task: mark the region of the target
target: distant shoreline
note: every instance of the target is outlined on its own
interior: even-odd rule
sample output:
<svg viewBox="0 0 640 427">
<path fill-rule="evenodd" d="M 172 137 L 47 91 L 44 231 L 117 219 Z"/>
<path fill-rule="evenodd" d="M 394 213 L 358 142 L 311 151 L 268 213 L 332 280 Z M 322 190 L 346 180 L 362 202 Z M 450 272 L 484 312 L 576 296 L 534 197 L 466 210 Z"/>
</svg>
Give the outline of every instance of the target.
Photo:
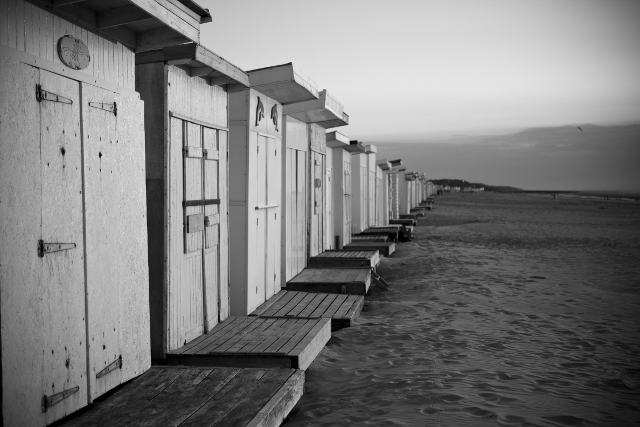
<svg viewBox="0 0 640 427">
<path fill-rule="evenodd" d="M 556 194 L 560 197 L 573 198 L 612 200 L 640 201 L 640 193 L 617 191 L 585 191 L 541 190 L 514 190 L 512 191 L 494 191 L 497 193 L 520 194 Z"/>
</svg>

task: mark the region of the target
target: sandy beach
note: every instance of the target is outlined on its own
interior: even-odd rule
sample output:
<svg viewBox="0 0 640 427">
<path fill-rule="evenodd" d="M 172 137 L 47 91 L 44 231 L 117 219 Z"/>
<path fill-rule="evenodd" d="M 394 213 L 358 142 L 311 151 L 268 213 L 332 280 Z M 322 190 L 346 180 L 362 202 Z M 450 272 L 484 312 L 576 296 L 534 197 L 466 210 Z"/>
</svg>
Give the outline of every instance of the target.
<svg viewBox="0 0 640 427">
<path fill-rule="evenodd" d="M 414 242 L 399 244 L 397 253 L 383 260 L 378 272 L 392 284 L 388 291 L 374 288 L 355 327 L 337 331 L 307 372 L 306 393 L 284 424 L 288 426 L 380 425 L 477 426 L 485 425 L 529 426 L 636 425 L 640 420 L 640 203 L 583 199 L 553 199 L 548 195 L 515 195 L 486 193 L 448 194 L 436 198 L 434 209 L 416 226 Z"/>
</svg>

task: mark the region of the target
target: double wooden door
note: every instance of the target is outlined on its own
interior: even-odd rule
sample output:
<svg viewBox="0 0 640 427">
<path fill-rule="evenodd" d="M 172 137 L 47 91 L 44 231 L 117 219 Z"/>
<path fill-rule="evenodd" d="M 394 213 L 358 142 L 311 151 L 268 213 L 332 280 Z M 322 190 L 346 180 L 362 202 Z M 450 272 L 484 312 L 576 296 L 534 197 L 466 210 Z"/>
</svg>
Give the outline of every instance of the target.
<svg viewBox="0 0 640 427">
<path fill-rule="evenodd" d="M 254 210 L 255 216 L 255 222 L 251 226 L 255 227 L 255 246 L 248 250 L 253 251 L 255 271 L 253 272 L 254 282 L 249 291 L 255 290 L 255 295 L 251 298 L 251 302 L 258 305 L 268 299 L 280 290 L 280 246 L 281 222 L 280 211 L 281 189 L 281 165 L 280 140 L 263 134 L 258 134 L 257 151 L 257 169 L 256 180 L 253 184 L 256 189 L 257 203 Z"/>
<path fill-rule="evenodd" d="M 2 328 L 2 411 L 5 425 L 46 425 L 79 409 L 117 385 L 146 370 L 150 364 L 149 341 L 147 245 L 144 197 L 144 146 L 143 107 L 139 101 L 5 58 L 0 58 L 1 111 L 0 115 L 0 224 L 2 235 L 0 250 L 0 312 Z"/>
<path fill-rule="evenodd" d="M 211 330 L 218 322 L 228 317 L 228 298 L 226 244 L 227 217 L 226 208 L 226 186 L 228 131 L 173 117 L 171 125 L 173 143 L 182 150 L 182 176 L 173 176 L 172 185 L 181 182 L 183 188 L 177 189 L 181 206 L 171 206 L 182 213 L 182 242 L 173 242 L 171 262 L 169 268 L 169 309 L 168 318 L 169 350 L 176 348 Z M 181 254 L 176 253 L 176 247 L 182 247 Z"/>
<path fill-rule="evenodd" d="M 325 201 L 324 185 L 325 161 L 326 156 L 316 151 L 310 150 L 311 164 L 312 164 L 310 181 L 312 194 L 310 212 L 310 251 L 309 256 L 312 257 L 324 252 L 324 240 L 325 242 L 324 229 Z"/>
<path fill-rule="evenodd" d="M 286 227 L 284 235 L 285 240 L 284 244 L 286 260 L 283 269 L 285 275 L 284 280 L 288 281 L 302 271 L 306 266 L 307 231 L 306 227 L 307 209 L 307 160 L 308 152 L 287 147 L 286 152 L 285 178 L 286 182 L 285 196 L 286 195 L 285 207 L 287 215 L 287 222 L 282 226 Z"/>
</svg>

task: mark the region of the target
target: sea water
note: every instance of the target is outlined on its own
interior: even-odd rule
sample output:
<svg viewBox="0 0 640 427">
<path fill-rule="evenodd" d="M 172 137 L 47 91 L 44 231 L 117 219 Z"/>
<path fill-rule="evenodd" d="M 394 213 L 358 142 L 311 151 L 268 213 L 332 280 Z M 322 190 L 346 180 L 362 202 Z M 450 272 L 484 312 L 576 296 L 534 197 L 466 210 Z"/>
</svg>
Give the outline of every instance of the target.
<svg viewBox="0 0 640 427">
<path fill-rule="evenodd" d="M 486 425 L 527 426 L 638 425 L 640 421 L 640 202 L 569 199 L 542 196 L 485 193 L 449 194 L 436 198 L 434 209 L 421 219 L 413 242 L 397 244 L 398 252 L 383 260 L 378 272 L 392 284 L 389 290 L 373 290 L 356 325 L 333 333 L 330 341 L 306 373 L 306 393 L 289 416 L 285 426 L 332 426 L 336 425 L 481 426 Z"/>
</svg>

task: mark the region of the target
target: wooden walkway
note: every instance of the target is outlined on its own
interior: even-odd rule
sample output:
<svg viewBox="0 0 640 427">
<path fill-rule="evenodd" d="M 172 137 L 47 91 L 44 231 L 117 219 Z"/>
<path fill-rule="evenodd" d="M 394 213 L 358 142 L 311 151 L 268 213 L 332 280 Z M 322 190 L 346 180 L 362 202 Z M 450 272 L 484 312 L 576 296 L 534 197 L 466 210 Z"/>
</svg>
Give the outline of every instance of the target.
<svg viewBox="0 0 640 427">
<path fill-rule="evenodd" d="M 350 268 L 365 267 L 376 268 L 380 260 L 379 254 L 377 250 L 358 251 L 344 250 L 329 250 L 310 258 L 308 266 L 314 268 L 332 268 Z"/>
<path fill-rule="evenodd" d="M 364 235 L 384 235 L 388 236 L 391 241 L 397 242 L 399 229 L 394 226 L 389 227 L 384 227 L 368 228 L 360 233 Z"/>
<path fill-rule="evenodd" d="M 145 373 L 125 385 L 119 390 L 102 401 L 96 402 L 93 408 L 62 424 L 66 427 L 120 426 L 164 426 L 197 427 L 211 426 L 222 427 L 256 427 L 279 426 L 303 394 L 305 372 L 292 369 L 268 370 L 264 369 L 153 367 Z"/>
<path fill-rule="evenodd" d="M 419 216 L 415 213 L 410 213 L 408 214 L 400 214 L 399 217 L 401 219 L 412 219 L 417 221 L 417 216 Z"/>
<path fill-rule="evenodd" d="M 256 309 L 250 316 L 271 317 L 318 318 L 330 318 L 332 331 L 351 326 L 355 318 L 359 316 L 364 304 L 364 296 L 356 295 L 299 292 L 282 290 Z"/>
<path fill-rule="evenodd" d="M 425 215 L 425 209 L 427 208 L 411 208 L 410 211 L 418 216 L 424 217 Z"/>
<path fill-rule="evenodd" d="M 331 319 L 289 318 L 267 318 L 248 316 L 246 317 L 231 317 L 218 325 L 210 332 L 197 338 L 184 346 L 168 353 L 166 363 L 174 365 L 201 366 L 219 366 L 305 369 L 310 365 L 329 339 L 331 334 Z"/>
<path fill-rule="evenodd" d="M 371 282 L 371 268 L 342 268 L 338 269 L 332 268 L 305 268 L 302 272 L 287 282 L 286 289 L 291 291 L 318 292 L 358 295 L 364 295 L 368 292 Z"/>
<path fill-rule="evenodd" d="M 395 250 L 395 242 L 388 242 L 366 241 L 356 240 L 351 243 L 345 246 L 345 250 L 370 250 L 374 249 L 378 250 L 381 256 L 390 256 Z"/>
<path fill-rule="evenodd" d="M 389 240 L 388 236 L 384 235 L 352 235 L 351 238 L 352 242 L 355 241 L 369 241 L 386 242 Z"/>
</svg>

